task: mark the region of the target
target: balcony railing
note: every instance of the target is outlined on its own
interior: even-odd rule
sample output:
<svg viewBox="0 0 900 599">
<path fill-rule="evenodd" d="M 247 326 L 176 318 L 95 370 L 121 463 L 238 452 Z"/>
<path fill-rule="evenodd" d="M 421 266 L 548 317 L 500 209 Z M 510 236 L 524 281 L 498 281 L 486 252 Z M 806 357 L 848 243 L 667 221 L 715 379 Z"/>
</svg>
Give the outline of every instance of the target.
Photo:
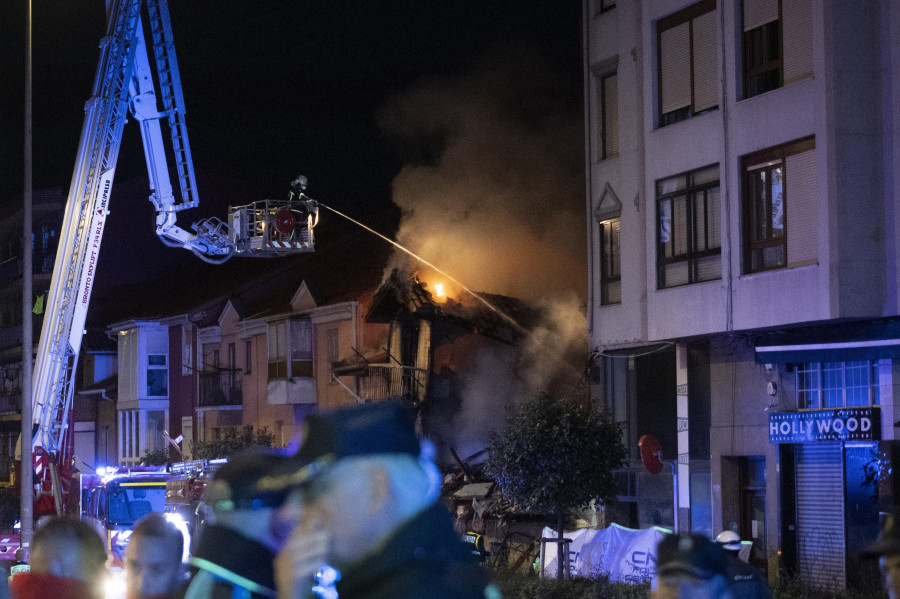
<svg viewBox="0 0 900 599">
<path fill-rule="evenodd" d="M 34 275 L 50 274 L 53 270 L 56 248 L 52 247 L 45 250 L 41 248 L 35 248 L 32 258 L 32 271 Z M 5 285 L 11 282 L 22 278 L 24 270 L 24 260 L 19 256 L 0 261 L 0 285 Z"/>
<path fill-rule="evenodd" d="M 23 331 L 23 327 L 20 323 L 12 326 L 0 329 L 0 350 L 22 346 Z M 35 343 L 39 337 L 42 325 L 43 315 L 32 315 L 32 326 Z"/>
<path fill-rule="evenodd" d="M 354 367 L 350 369 L 335 369 L 334 374 L 338 377 L 356 376 L 358 396 L 362 401 L 378 401 L 390 399 L 403 400 L 417 403 L 423 400 L 428 378 L 428 370 L 405 366 L 382 364 L 368 364 Z M 345 380 L 345 384 L 352 386 Z"/>
<path fill-rule="evenodd" d="M 204 407 L 238 405 L 242 405 L 241 374 L 239 370 L 221 370 L 210 372 L 199 372 L 199 406 Z"/>
<path fill-rule="evenodd" d="M 0 389 L 0 413 L 9 412 L 21 411 L 22 391 L 18 386 L 7 389 Z M 2 469 L 0 469 L 0 475 L 2 475 Z"/>
</svg>

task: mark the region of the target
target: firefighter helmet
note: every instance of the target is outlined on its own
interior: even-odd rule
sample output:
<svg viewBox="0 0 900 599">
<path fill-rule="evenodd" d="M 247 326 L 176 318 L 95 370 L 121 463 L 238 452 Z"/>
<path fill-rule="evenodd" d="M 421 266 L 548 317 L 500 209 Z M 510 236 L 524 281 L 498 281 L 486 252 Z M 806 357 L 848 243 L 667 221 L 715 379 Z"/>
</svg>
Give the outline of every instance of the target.
<svg viewBox="0 0 900 599">
<path fill-rule="evenodd" d="M 729 530 L 725 530 L 716 537 L 716 542 L 726 550 L 731 551 L 739 551 L 741 548 L 741 541 L 740 537 L 736 532 Z"/>
</svg>

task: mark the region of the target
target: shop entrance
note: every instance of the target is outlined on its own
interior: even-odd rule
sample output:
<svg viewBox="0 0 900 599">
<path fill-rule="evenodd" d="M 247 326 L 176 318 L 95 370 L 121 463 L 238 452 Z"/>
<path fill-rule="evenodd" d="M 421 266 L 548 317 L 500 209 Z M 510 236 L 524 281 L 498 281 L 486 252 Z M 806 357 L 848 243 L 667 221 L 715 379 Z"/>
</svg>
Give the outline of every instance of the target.
<svg viewBox="0 0 900 599">
<path fill-rule="evenodd" d="M 736 531 L 742 540 L 752 542 L 748 558 L 748 562 L 766 573 L 768 566 L 766 555 L 766 482 L 765 456 L 737 456 L 723 458 L 722 468 L 723 494 L 722 508 L 723 512 L 723 528 Z"/>
<path fill-rule="evenodd" d="M 790 468 L 783 468 L 783 484 L 793 488 L 795 524 L 783 531 L 783 545 L 789 565 L 793 563 L 796 575 L 806 585 L 824 589 L 840 590 L 847 587 L 861 589 L 873 588 L 877 590 L 879 577 L 873 561 L 860 559 L 860 553 L 876 539 L 879 530 L 878 501 L 877 452 L 877 443 L 869 442 L 794 443 L 782 457 L 793 456 L 788 463 L 795 469 L 791 478 Z M 783 495 L 782 510 L 790 510 L 789 495 Z"/>
<path fill-rule="evenodd" d="M 796 534 L 797 574 L 802 583 L 816 588 L 840 590 L 846 586 L 846 553 L 844 527 L 844 486 L 841 442 L 831 443 L 795 444 Z"/>
</svg>

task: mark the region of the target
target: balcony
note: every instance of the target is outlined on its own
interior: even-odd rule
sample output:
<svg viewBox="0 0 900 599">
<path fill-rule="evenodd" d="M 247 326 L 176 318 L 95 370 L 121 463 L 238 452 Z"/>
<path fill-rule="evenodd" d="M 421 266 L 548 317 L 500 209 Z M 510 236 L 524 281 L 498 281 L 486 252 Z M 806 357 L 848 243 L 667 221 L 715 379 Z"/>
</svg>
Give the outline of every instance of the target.
<svg viewBox="0 0 900 599">
<path fill-rule="evenodd" d="M 356 364 L 354 365 L 335 367 L 333 373 L 335 377 L 343 377 L 356 376 L 357 397 L 364 401 L 401 400 L 419 404 L 424 398 L 428 379 L 428 370 L 406 366 L 385 364 Z"/>
<path fill-rule="evenodd" d="M 4 413 L 17 412 L 21 411 L 22 391 L 19 387 L 11 387 L 8 389 L 0 389 L 0 413 Z M 0 473 L 2 473 L 2 468 L 0 468 Z"/>
<path fill-rule="evenodd" d="M 220 370 L 216 371 L 199 373 L 199 407 L 229 406 L 242 405 L 242 395 L 241 384 L 242 378 L 239 370 Z"/>
<path fill-rule="evenodd" d="M 23 327 L 21 323 L 5 328 L 0 328 L 0 350 L 22 347 Z M 43 319 L 43 315 L 32 315 L 32 322 L 33 339 L 36 344 L 40 335 Z"/>
<path fill-rule="evenodd" d="M 40 248 L 35 248 L 32 258 L 32 271 L 35 279 L 42 280 L 42 276 L 52 274 L 54 263 L 56 250 L 55 246 L 44 250 Z M 20 256 L 15 256 L 0 262 L 0 285 L 7 285 L 22 278 L 24 261 Z"/>
</svg>

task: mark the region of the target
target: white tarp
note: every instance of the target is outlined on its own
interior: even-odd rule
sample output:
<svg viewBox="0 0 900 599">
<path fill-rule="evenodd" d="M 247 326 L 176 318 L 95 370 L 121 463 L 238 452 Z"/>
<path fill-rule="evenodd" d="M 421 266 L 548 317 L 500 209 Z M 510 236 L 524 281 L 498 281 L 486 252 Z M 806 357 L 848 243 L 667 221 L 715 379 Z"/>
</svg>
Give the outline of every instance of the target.
<svg viewBox="0 0 900 599">
<path fill-rule="evenodd" d="M 569 547 L 569 568 L 572 576 L 591 576 L 604 575 L 609 577 L 611 581 L 638 583 L 647 582 L 655 574 L 656 564 L 656 548 L 660 539 L 671 531 L 657 527 L 645 529 L 631 529 L 614 524 L 603 530 L 583 529 L 564 533 L 564 537 L 571 540 Z M 544 576 L 555 577 L 557 573 L 557 547 L 555 543 L 546 542 L 542 566 Z M 556 538 L 558 533 L 546 526 L 542 533 L 543 538 Z"/>
</svg>

